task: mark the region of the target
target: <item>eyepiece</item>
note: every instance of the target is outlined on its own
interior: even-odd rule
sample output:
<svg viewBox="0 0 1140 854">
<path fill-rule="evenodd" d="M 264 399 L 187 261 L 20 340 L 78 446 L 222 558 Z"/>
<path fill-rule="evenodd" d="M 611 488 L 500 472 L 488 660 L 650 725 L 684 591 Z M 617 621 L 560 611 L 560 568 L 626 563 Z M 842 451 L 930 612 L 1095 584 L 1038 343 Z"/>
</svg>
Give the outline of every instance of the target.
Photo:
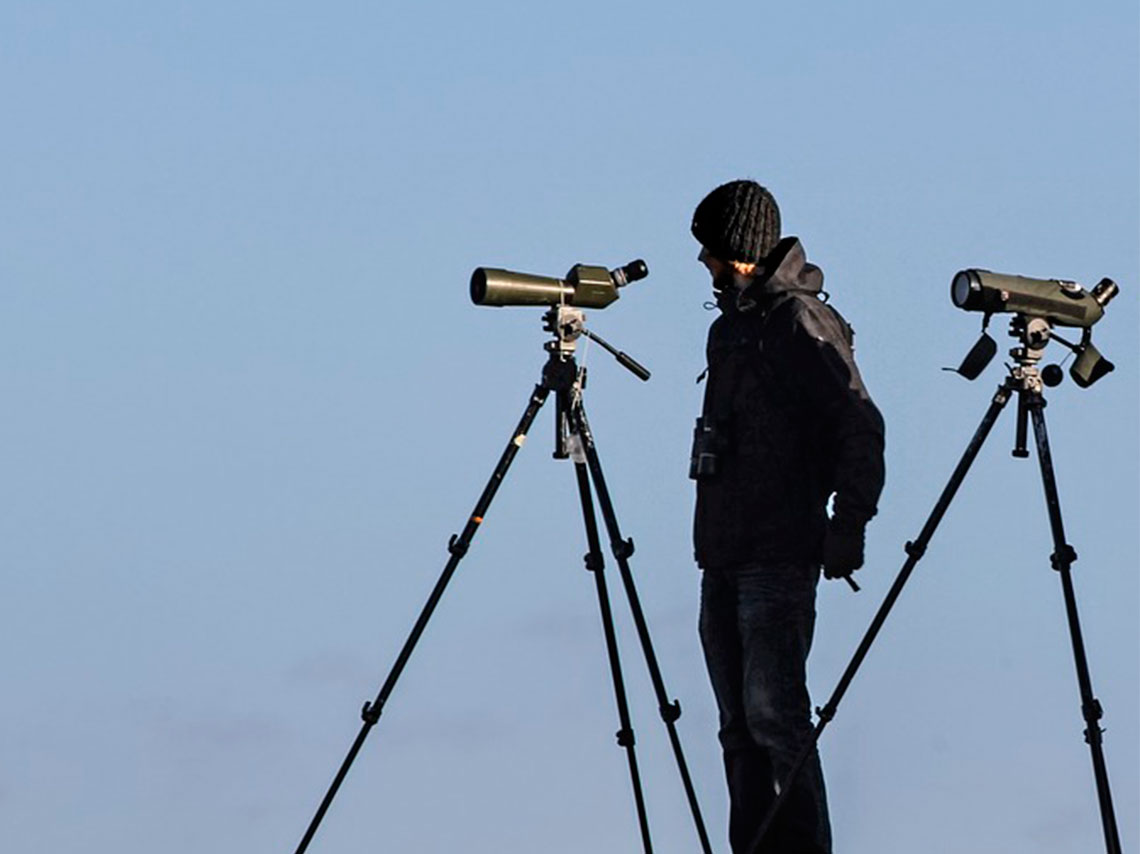
<svg viewBox="0 0 1140 854">
<path fill-rule="evenodd" d="M 646 263 L 641 258 L 621 267 L 614 269 L 611 274 L 615 283 L 618 287 L 622 287 L 632 282 L 640 280 L 644 278 L 648 275 L 648 269 Z"/>
<path fill-rule="evenodd" d="M 1119 288 L 1114 281 L 1106 277 L 1101 280 L 1090 292 L 1095 301 L 1103 308 L 1119 293 Z"/>
</svg>

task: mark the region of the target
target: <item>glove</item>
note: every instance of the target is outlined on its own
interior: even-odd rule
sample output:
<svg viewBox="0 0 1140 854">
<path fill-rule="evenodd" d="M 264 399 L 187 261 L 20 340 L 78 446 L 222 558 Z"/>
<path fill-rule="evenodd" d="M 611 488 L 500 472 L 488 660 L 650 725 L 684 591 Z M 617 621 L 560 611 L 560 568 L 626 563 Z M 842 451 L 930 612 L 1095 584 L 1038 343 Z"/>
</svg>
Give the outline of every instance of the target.
<svg viewBox="0 0 1140 854">
<path fill-rule="evenodd" d="M 864 561 L 864 525 L 844 525 L 831 518 L 826 529 L 823 547 L 823 573 L 825 578 L 832 579 L 847 577 L 862 566 Z"/>
</svg>

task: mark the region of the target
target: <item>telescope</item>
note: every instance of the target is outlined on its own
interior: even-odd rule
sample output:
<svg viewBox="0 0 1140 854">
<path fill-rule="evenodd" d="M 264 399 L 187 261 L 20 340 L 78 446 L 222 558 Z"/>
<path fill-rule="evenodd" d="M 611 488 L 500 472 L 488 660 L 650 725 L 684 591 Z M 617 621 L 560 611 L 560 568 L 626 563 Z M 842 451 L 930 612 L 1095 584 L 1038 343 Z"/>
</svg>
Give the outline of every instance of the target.
<svg viewBox="0 0 1140 854">
<path fill-rule="evenodd" d="M 1018 409 L 1013 457 L 1028 458 L 1029 424 L 1033 429 L 1052 538 L 1051 566 L 1060 577 L 1081 699 L 1085 742 L 1090 748 L 1107 854 L 1122 854 L 1103 749 L 1102 707 L 1093 693 L 1070 569 L 1078 554 L 1065 538 L 1060 501 L 1045 420 L 1044 386 L 1056 386 L 1064 377 L 1060 365 L 1037 367 L 1049 342 L 1055 339 L 1077 355 L 1070 372 L 1076 385 L 1086 388 L 1114 369 L 1091 343 L 1092 328 L 1119 290 L 1113 281 L 1105 277 L 1090 292 L 1071 281 L 1037 279 L 968 268 L 953 276 L 950 292 L 952 303 L 963 310 L 984 312 L 981 336 L 957 369 L 945 368 L 974 381 L 997 352 L 997 344 L 986 331 L 993 313 L 1011 312 L 1009 334 L 1018 340 L 1018 346 L 1009 351 L 1014 363 L 1006 366 L 1009 371 L 916 540 L 905 543 L 906 560 L 827 703 L 815 710 L 819 720 L 809 738 L 805 738 L 753 837 L 751 850 L 758 850 L 792 791 L 796 778 L 816 750 L 823 729 L 834 719 L 838 706 L 934 534 L 1004 407 L 1016 396 Z M 1054 333 L 1054 325 L 1081 328 L 1081 342 L 1072 344 Z"/>
<path fill-rule="evenodd" d="M 967 269 L 956 274 L 951 284 L 951 295 L 953 303 L 964 310 L 984 312 L 988 314 L 1007 312 L 1042 318 L 1054 325 L 1070 327 L 1089 328 L 1100 320 L 1108 303 L 1117 295 L 1119 288 L 1110 278 L 1104 278 L 1089 292 L 1073 281 L 1037 279 L 1022 276 L 1002 274 L 980 269 Z"/>
<path fill-rule="evenodd" d="M 618 289 L 647 276 L 648 268 L 643 260 L 639 259 L 611 271 L 604 267 L 580 264 L 573 266 L 563 279 L 516 272 L 503 269 L 480 267 L 473 272 L 470 282 L 470 292 L 473 303 L 486 306 L 570 306 L 582 308 L 605 308 L 619 298 Z"/>
<path fill-rule="evenodd" d="M 573 460 L 589 553 L 585 554 L 585 565 L 594 578 L 621 729 L 617 733 L 617 744 L 626 750 L 638 820 L 646 854 L 652 851 L 648 819 L 635 750 L 636 738 L 632 727 L 607 583 L 595 499 L 616 561 L 657 700 L 657 708 L 668 732 L 703 853 L 712 852 L 675 725 L 681 714 L 680 703 L 667 697 L 628 560 L 634 551 L 633 540 L 622 538 L 583 403 L 587 369 L 575 359 L 576 344 L 581 337 L 596 342 L 642 380 L 650 378 L 647 370 L 585 327 L 585 308 L 603 308 L 618 299 L 618 288 L 648 275 L 646 262 L 638 260 L 612 271 L 600 266 L 574 265 L 563 280 L 493 268 L 477 268 L 471 276 L 471 300 L 477 305 L 543 306 L 543 329 L 555 335 L 542 346 L 548 355 L 540 379 L 491 476 L 460 533 L 452 535 L 447 547 L 449 559 L 375 699 L 365 703 L 361 711 L 363 724 L 294 854 L 304 854 L 371 729 L 379 723 L 381 713 L 459 564 L 467 552 L 543 404 L 552 397 L 555 410 L 555 458 Z"/>
<path fill-rule="evenodd" d="M 997 313 L 1015 314 L 1010 334 L 1022 339 L 1023 347 L 1012 352 L 1016 359 L 1036 362 L 1048 340 L 1057 340 L 1077 355 L 1069 373 L 1078 386 L 1085 389 L 1114 369 L 1114 365 L 1102 356 L 1091 341 L 1091 327 L 1101 319 L 1109 302 L 1118 294 L 1119 288 L 1113 280 L 1104 278 L 1088 292 L 1073 280 L 1041 279 L 998 273 L 980 269 L 967 269 L 956 273 L 951 284 L 951 299 L 956 306 L 968 311 L 979 311 L 985 314 L 982 337 L 963 361 L 957 372 L 971 380 L 977 377 L 996 352 L 996 344 L 984 331 L 991 315 Z M 1051 331 L 1054 326 L 1082 329 L 1080 343 L 1069 343 Z M 1056 366 L 1048 366 L 1040 373 L 1045 385 L 1053 386 L 1061 381 L 1062 371 Z"/>
</svg>

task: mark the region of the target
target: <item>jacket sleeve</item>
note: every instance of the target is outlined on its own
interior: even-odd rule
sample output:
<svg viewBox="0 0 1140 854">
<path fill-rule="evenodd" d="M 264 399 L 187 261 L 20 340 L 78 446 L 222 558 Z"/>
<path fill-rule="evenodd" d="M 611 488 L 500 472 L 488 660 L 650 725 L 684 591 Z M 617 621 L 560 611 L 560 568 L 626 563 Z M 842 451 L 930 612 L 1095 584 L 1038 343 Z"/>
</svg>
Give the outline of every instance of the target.
<svg viewBox="0 0 1140 854">
<path fill-rule="evenodd" d="M 875 514 L 885 478 L 884 454 L 885 428 L 882 416 L 870 397 L 855 363 L 849 328 L 837 313 L 815 298 L 789 299 L 791 313 L 784 328 L 788 350 L 785 364 L 798 396 L 808 409 L 811 418 L 818 424 L 820 439 L 825 443 L 833 464 L 833 484 L 834 488 L 833 525 L 842 530 L 861 529 Z"/>
</svg>

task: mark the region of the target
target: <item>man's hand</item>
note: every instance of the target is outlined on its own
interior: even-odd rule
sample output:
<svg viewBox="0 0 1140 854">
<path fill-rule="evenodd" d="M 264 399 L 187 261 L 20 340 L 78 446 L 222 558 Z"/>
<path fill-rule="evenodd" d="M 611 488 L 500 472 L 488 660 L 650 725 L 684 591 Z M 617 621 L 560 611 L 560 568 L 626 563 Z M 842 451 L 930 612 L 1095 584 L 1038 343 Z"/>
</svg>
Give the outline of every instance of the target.
<svg viewBox="0 0 1140 854">
<path fill-rule="evenodd" d="M 864 526 L 838 524 L 835 519 L 830 519 L 825 534 L 823 556 L 823 574 L 827 579 L 847 578 L 864 564 Z"/>
</svg>

